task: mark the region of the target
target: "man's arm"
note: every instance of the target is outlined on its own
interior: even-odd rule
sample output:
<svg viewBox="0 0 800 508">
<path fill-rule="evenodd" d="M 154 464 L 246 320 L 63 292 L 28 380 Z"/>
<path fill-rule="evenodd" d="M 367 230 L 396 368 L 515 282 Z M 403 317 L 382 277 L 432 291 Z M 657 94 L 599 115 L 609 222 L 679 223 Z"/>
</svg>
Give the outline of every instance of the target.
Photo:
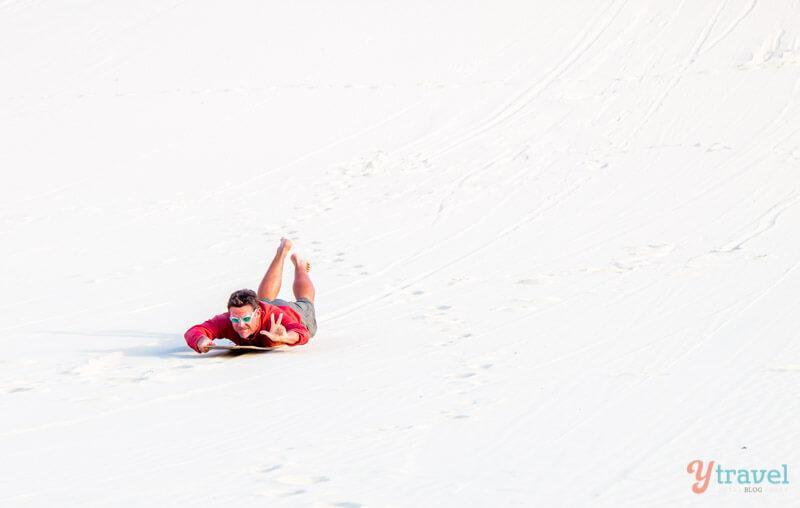
<svg viewBox="0 0 800 508">
<path fill-rule="evenodd" d="M 223 337 L 225 333 L 225 326 L 228 322 L 227 314 L 221 314 L 210 319 L 201 324 L 191 327 L 184 335 L 187 344 L 198 353 L 204 353 L 208 351 L 208 346 L 213 345 L 213 339 Z"/>
<path fill-rule="evenodd" d="M 270 330 L 259 332 L 264 336 L 269 339 L 271 345 L 286 345 L 293 346 L 307 344 L 310 334 L 306 327 L 300 322 L 291 317 L 291 314 L 281 313 L 276 320 L 274 313 L 270 315 Z M 286 323 L 282 322 L 286 317 Z"/>
</svg>

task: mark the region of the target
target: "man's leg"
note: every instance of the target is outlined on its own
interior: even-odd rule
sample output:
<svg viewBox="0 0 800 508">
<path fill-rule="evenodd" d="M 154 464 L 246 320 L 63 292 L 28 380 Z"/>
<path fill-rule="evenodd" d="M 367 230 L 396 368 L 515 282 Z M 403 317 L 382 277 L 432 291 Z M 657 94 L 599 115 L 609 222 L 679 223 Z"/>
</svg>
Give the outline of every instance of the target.
<svg viewBox="0 0 800 508">
<path fill-rule="evenodd" d="M 295 266 L 295 271 L 293 289 L 295 299 L 305 298 L 313 303 L 315 294 L 315 290 L 308 274 L 310 270 L 310 261 L 300 257 L 296 254 L 292 254 L 291 259 Z"/>
<path fill-rule="evenodd" d="M 258 288 L 257 294 L 260 299 L 274 300 L 278 296 L 281 286 L 284 259 L 292 247 L 292 242 L 286 238 L 281 238 L 280 244 L 273 259 Z"/>
</svg>

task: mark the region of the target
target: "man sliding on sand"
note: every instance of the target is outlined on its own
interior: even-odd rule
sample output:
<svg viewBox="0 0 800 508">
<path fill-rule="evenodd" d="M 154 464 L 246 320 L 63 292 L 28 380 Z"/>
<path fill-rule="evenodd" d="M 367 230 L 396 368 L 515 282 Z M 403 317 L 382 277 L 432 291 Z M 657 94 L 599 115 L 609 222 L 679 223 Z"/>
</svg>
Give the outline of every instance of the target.
<svg viewBox="0 0 800 508">
<path fill-rule="evenodd" d="M 209 351 L 214 339 L 228 339 L 239 345 L 246 345 L 263 347 L 292 346 L 306 344 L 316 331 L 315 311 L 313 302 L 315 293 L 314 287 L 309 277 L 310 263 L 296 254 L 292 254 L 291 259 L 295 267 L 293 290 L 296 301 L 292 302 L 276 299 L 281 286 L 284 259 L 292 248 L 292 242 L 283 237 L 275 256 L 261 282 L 257 293 L 247 289 L 235 291 L 228 300 L 228 312 L 216 316 L 198 325 L 191 327 L 185 334 L 186 344 L 199 353 L 204 353 Z"/>
</svg>

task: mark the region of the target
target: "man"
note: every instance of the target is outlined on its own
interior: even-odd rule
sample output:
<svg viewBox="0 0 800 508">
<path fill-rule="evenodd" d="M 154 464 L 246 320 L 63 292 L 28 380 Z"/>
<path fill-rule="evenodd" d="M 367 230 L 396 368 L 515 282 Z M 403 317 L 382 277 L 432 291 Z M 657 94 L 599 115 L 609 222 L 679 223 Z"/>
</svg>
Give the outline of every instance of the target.
<svg viewBox="0 0 800 508">
<path fill-rule="evenodd" d="M 303 345 L 317 332 L 314 304 L 314 287 L 309 277 L 310 263 L 296 254 L 292 254 L 291 259 L 295 267 L 295 275 L 293 290 L 296 301 L 290 302 L 276 298 L 280 289 L 284 260 L 292 246 L 292 241 L 282 238 L 276 254 L 259 286 L 258 294 L 251 290 L 238 290 L 231 294 L 228 303 L 228 312 L 216 316 L 198 325 L 191 327 L 185 334 L 186 344 L 199 353 L 204 353 L 209 351 L 214 339 L 223 338 L 228 339 L 239 345 L 252 345 L 266 347 Z"/>
</svg>

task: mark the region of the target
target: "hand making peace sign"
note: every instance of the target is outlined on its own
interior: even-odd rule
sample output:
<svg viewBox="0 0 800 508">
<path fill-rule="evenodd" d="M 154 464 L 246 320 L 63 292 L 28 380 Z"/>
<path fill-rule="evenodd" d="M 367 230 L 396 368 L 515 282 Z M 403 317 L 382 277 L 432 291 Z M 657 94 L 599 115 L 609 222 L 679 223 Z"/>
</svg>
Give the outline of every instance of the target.
<svg viewBox="0 0 800 508">
<path fill-rule="evenodd" d="M 298 339 L 295 333 L 290 334 L 281 323 L 283 317 L 283 313 L 281 313 L 276 322 L 275 318 L 275 314 L 270 314 L 270 331 L 261 331 L 260 334 L 267 336 L 272 342 L 288 344 L 294 344 Z"/>
</svg>

